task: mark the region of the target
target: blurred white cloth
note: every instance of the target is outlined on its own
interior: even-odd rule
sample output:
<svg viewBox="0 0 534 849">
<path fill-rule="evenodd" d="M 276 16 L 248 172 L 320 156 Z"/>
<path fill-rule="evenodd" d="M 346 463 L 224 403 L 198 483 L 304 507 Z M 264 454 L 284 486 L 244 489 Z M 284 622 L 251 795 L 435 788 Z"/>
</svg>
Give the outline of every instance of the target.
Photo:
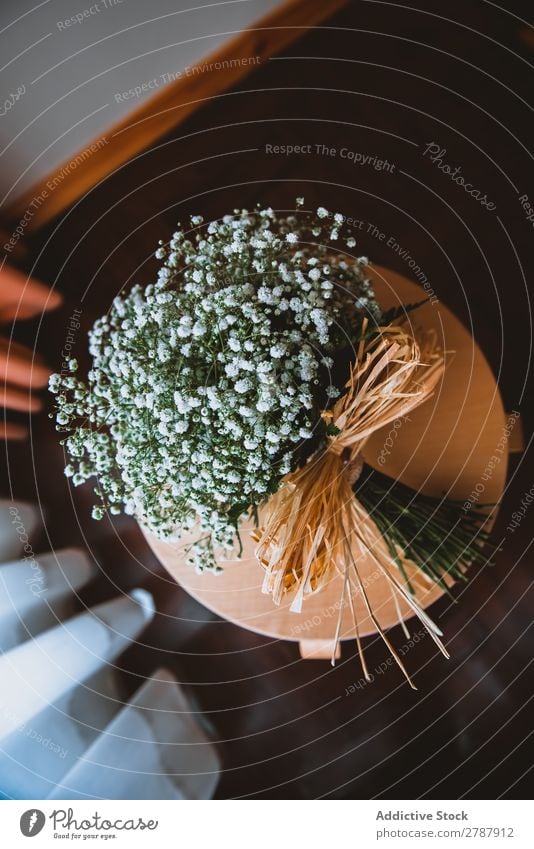
<svg viewBox="0 0 534 849">
<path fill-rule="evenodd" d="M 93 741 L 106 727 L 123 704 L 123 697 L 114 668 L 109 665 L 105 665 L 82 683 L 71 689 L 29 721 L 20 724 L 10 735 L 0 742 L 0 790 L 14 798 L 28 798 L 43 799 L 48 795 Z"/>
<path fill-rule="evenodd" d="M 137 692 L 131 701 L 117 715 L 102 734 L 98 736 L 78 762 L 49 796 L 54 799 L 207 799 L 212 797 L 219 778 L 220 766 L 214 747 L 198 723 L 183 691 L 169 672 L 160 668 Z"/>
<path fill-rule="evenodd" d="M 0 657 L 0 679 L 2 686 L 0 693 L 0 739 L 10 733 L 21 723 L 26 723 L 48 706 L 99 669 L 103 665 L 112 661 L 140 632 L 153 615 L 154 610 L 151 596 L 143 590 L 134 590 L 131 595 L 99 605 L 86 612 L 73 617 L 12 649 Z"/>
<path fill-rule="evenodd" d="M 96 573 L 85 553 L 75 549 L 66 549 L 55 552 L 5 563 L 0 566 L 0 650 L 4 652 L 74 613 L 77 590 L 85 585 Z"/>
<path fill-rule="evenodd" d="M 97 573 L 86 554 L 74 548 L 37 556 L 33 550 L 33 538 L 39 534 L 40 514 L 31 505 L 0 501 L 0 560 L 7 561 L 0 565 L 0 796 L 7 798 L 211 799 L 221 771 L 216 751 L 191 700 L 170 673 L 160 669 L 138 689 L 130 701 L 124 699 L 114 662 L 153 618 L 155 610 L 152 596 L 142 588 L 75 614 L 77 592 Z"/>
<path fill-rule="evenodd" d="M 0 499 L 0 562 L 16 559 L 24 553 L 24 547 L 28 545 L 40 524 L 40 518 L 38 510 L 32 505 L 21 502 L 17 502 Z"/>
</svg>

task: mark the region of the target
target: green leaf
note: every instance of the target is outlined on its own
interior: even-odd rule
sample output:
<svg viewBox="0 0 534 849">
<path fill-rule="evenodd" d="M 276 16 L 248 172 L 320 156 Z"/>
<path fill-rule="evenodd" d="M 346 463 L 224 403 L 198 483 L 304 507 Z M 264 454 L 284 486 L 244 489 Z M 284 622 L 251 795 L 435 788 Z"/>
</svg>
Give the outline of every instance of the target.
<svg viewBox="0 0 534 849">
<path fill-rule="evenodd" d="M 391 324 L 400 319 L 405 319 L 408 314 L 430 301 L 428 297 L 420 301 L 393 307 L 382 313 L 382 324 L 385 325 Z"/>
</svg>

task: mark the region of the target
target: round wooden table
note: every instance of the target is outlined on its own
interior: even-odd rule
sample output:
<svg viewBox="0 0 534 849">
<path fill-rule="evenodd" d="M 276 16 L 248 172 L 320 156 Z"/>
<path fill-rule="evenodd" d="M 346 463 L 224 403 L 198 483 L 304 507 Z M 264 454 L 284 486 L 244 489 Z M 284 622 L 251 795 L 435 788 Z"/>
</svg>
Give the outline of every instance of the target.
<svg viewBox="0 0 534 849">
<path fill-rule="evenodd" d="M 470 498 L 481 503 L 495 503 L 499 501 L 505 482 L 507 466 L 507 445 L 505 440 L 505 415 L 496 381 L 483 355 L 470 334 L 444 304 L 434 301 L 409 314 L 408 320 L 415 331 L 434 329 L 446 359 L 445 375 L 434 395 L 414 411 L 400 427 L 387 426 L 376 433 L 366 445 L 364 453 L 368 463 L 411 486 L 430 494 L 464 500 Z M 254 558 L 253 545 L 245 529 L 242 534 L 244 549 L 242 559 L 221 562 L 225 570 L 220 575 L 198 574 L 185 562 L 182 548 L 191 538 L 186 538 L 178 544 L 165 542 L 144 531 L 147 540 L 156 555 L 176 581 L 201 604 L 235 624 L 272 637 L 300 642 L 303 656 L 324 657 L 330 653 L 340 605 L 342 578 L 335 574 L 321 592 L 307 597 L 300 614 L 290 612 L 291 597 L 277 607 L 269 596 L 261 593 L 264 571 Z M 421 300 L 425 293 L 420 286 L 390 270 L 375 266 L 370 270 L 379 302 L 385 307 Z M 382 627 L 387 628 L 399 622 L 389 587 L 376 573 L 376 566 L 370 561 L 358 564 L 371 604 Z M 358 593 L 354 600 L 361 635 L 374 634 L 375 630 Z M 418 589 L 418 600 L 425 609 L 443 593 L 437 586 Z M 346 612 L 343 616 L 340 640 L 347 640 L 355 637 L 351 616 Z M 407 619 L 414 614 L 400 601 L 402 617 Z M 492 457 L 498 459 L 487 472 Z"/>
</svg>

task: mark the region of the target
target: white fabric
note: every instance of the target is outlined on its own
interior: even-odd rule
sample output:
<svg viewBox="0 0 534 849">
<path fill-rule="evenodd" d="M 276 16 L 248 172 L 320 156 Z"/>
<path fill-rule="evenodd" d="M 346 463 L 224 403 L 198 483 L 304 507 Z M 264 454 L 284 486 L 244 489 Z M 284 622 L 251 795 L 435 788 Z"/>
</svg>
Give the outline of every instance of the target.
<svg viewBox="0 0 534 849">
<path fill-rule="evenodd" d="M 132 700 L 114 719 L 49 796 L 54 799 L 104 798 L 109 799 L 205 799 L 212 797 L 218 781 L 220 765 L 214 748 L 197 722 L 184 692 L 170 673 L 160 668 L 138 691 Z"/>
<path fill-rule="evenodd" d="M 3 564 L 0 568 L 0 650 L 4 652 L 73 614 L 77 590 L 87 583 L 96 573 L 85 553 L 76 549 L 66 549 L 53 553 L 28 557 L 24 559 Z"/>
<path fill-rule="evenodd" d="M 33 552 L 41 525 L 40 514 L 32 505 L 0 500 L 0 563 L 0 596 L 0 797 L 17 798 L 203 799 L 213 797 L 220 770 L 217 754 L 206 732 L 207 725 L 191 699 L 168 672 L 160 670 L 139 689 L 129 704 L 119 685 L 113 662 L 154 617 L 154 603 L 151 594 L 141 589 L 74 615 L 78 590 L 97 573 L 85 553 L 73 548 L 38 556 Z"/>
<path fill-rule="evenodd" d="M 18 557 L 24 553 L 24 547 L 29 545 L 31 547 L 35 545 L 33 538 L 41 524 L 39 512 L 33 505 L 25 503 L 0 499 L 0 562 L 4 562 Z"/>
<path fill-rule="evenodd" d="M 45 798 L 62 778 L 76 763 L 79 758 L 98 735 L 109 723 L 122 706 L 125 697 L 118 687 L 117 676 L 112 665 L 106 665 L 84 682 L 73 688 L 30 720 L 19 725 L 0 745 L 0 789 L 11 798 Z"/>
<path fill-rule="evenodd" d="M 0 657 L 0 740 L 18 727 L 21 723 L 25 723 L 116 656 L 136 637 L 151 618 L 154 611 L 152 597 L 143 590 L 134 590 L 132 595 L 104 603 L 85 613 L 80 614 L 20 645 Z"/>
</svg>

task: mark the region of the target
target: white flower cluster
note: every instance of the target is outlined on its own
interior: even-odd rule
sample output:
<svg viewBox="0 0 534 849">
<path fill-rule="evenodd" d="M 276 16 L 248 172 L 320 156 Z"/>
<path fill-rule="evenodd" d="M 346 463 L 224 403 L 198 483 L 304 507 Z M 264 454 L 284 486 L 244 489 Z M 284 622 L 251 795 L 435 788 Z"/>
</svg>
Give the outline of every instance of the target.
<svg viewBox="0 0 534 849">
<path fill-rule="evenodd" d="M 92 513 L 98 519 L 106 512 L 132 514 L 159 537 L 175 537 L 197 523 L 204 535 L 190 553 L 197 569 L 215 568 L 215 551 L 233 547 L 240 518 L 277 489 L 284 474 L 294 468 L 326 436 L 320 411 L 338 396 L 343 382 L 333 378 L 339 351 L 355 350 L 364 313 L 376 320 L 380 313 L 364 271 L 365 261 L 333 256 L 328 241 L 339 236 L 340 221 L 325 222 L 322 207 L 313 219 L 300 214 L 278 219 L 272 210 L 238 211 L 204 227 L 200 217 L 191 219 L 197 234 L 192 241 L 180 230 L 156 254 L 164 262 L 156 283 L 116 298 L 108 314 L 96 322 L 89 339 L 93 363 L 87 385 L 76 378 L 77 363 L 73 360 L 71 377 L 52 376 L 49 389 L 57 395 L 57 429 L 70 431 L 64 442 L 73 461 L 64 471 L 77 485 L 96 475 L 100 504 Z"/>
</svg>

